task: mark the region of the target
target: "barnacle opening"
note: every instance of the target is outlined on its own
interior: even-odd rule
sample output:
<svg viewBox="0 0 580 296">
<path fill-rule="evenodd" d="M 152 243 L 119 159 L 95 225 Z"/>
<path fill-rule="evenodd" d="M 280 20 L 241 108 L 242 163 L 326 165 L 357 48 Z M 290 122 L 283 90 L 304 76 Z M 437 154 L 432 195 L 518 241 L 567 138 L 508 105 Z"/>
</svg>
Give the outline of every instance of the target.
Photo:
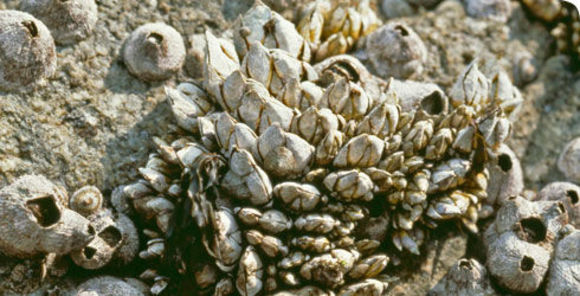
<svg viewBox="0 0 580 296">
<path fill-rule="evenodd" d="M 96 235 L 94 234 L 96 233 L 94 228 L 93 226 L 89 224 L 88 227 L 87 231 L 90 236 Z"/>
<path fill-rule="evenodd" d="M 83 255 L 84 255 L 86 259 L 92 259 L 93 257 L 96 253 L 96 249 L 91 247 L 85 247 L 83 250 Z"/>
<path fill-rule="evenodd" d="M 421 108 L 428 113 L 432 115 L 437 115 L 444 111 L 445 102 L 443 97 L 439 91 L 435 91 L 422 99 L 421 104 Z"/>
<path fill-rule="evenodd" d="M 162 43 L 164 38 L 161 34 L 155 32 L 150 32 L 146 38 L 147 41 L 158 45 Z"/>
<path fill-rule="evenodd" d="M 103 231 L 98 234 L 98 236 L 102 238 L 109 246 L 113 248 L 117 246 L 121 240 L 122 239 L 122 235 L 121 233 L 116 227 L 112 226 L 107 226 Z"/>
<path fill-rule="evenodd" d="M 49 195 L 51 196 L 46 196 L 37 198 L 27 201 L 26 206 L 33 214 L 37 220 L 38 224 L 39 224 L 43 227 L 48 227 L 57 223 L 60 219 L 61 215 L 60 211 L 57 206 L 53 196 Z"/>
<path fill-rule="evenodd" d="M 558 202 L 558 208 L 560 213 L 562 214 L 566 213 L 566 209 L 563 203 L 562 202 Z"/>
<path fill-rule="evenodd" d="M 523 271 L 531 271 L 533 268 L 535 263 L 532 257 L 524 256 L 520 263 L 520 269 Z"/>
<path fill-rule="evenodd" d="M 500 154 L 498 158 L 498 164 L 502 171 L 507 172 L 512 169 L 513 164 L 510 156 L 506 154 Z"/>
<path fill-rule="evenodd" d="M 408 36 L 409 34 L 408 30 L 402 26 L 400 25 L 396 25 L 394 29 L 399 32 L 402 36 Z"/>
<path fill-rule="evenodd" d="M 465 269 L 472 270 L 473 266 L 471 264 L 468 260 L 461 260 L 459 263 L 459 267 L 463 269 Z"/>
<path fill-rule="evenodd" d="M 568 190 L 566 193 L 567 196 L 572 204 L 574 204 L 578 203 L 579 197 L 577 192 L 573 190 Z"/>
<path fill-rule="evenodd" d="M 543 222 L 539 218 L 533 217 L 531 218 L 527 218 L 520 221 L 522 238 L 524 240 L 531 243 L 537 243 L 546 239 L 547 229 Z"/>
<path fill-rule="evenodd" d="M 33 21 L 23 21 L 22 24 L 28 31 L 31 37 L 33 37 L 33 38 L 38 36 L 38 29 L 36 25 Z"/>
</svg>

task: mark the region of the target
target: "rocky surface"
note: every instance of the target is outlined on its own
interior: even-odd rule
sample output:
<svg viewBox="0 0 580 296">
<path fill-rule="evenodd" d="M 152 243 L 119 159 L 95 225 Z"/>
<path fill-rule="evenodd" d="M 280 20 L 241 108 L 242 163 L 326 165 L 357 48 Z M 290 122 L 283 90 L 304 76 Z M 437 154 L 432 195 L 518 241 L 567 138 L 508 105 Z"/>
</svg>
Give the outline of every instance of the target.
<svg viewBox="0 0 580 296">
<path fill-rule="evenodd" d="M 161 135 L 175 128 L 165 96 L 164 86 L 174 86 L 179 82 L 191 80 L 183 71 L 168 81 L 151 84 L 145 83 L 130 75 L 119 56 L 125 38 L 137 27 L 148 22 L 161 21 L 173 26 L 187 40 L 190 35 L 209 29 L 218 35 L 229 28 L 236 15 L 249 7 L 253 1 L 213 0 L 98 0 L 99 19 L 95 31 L 88 39 L 71 46 L 57 46 L 58 61 L 56 74 L 43 86 L 36 91 L 23 94 L 0 93 L 0 188 L 26 173 L 42 174 L 63 185 L 70 193 L 85 185 L 95 185 L 108 194 L 115 186 L 129 182 L 137 176 L 136 168 L 144 165 L 151 150 L 151 137 Z M 402 18 L 423 40 L 427 46 L 428 56 L 423 73 L 415 79 L 436 83 L 448 90 L 460 72 L 474 57 L 483 58 L 488 66 L 482 70 L 488 73 L 494 70 L 493 65 L 500 65 L 510 74 L 514 73 L 514 62 L 521 53 L 528 51 L 538 72 L 536 79 L 521 88 L 525 101 L 509 144 L 521 160 L 527 188 L 538 189 L 549 182 L 565 179 L 556 167 L 558 155 L 568 141 L 580 135 L 580 117 L 574 115 L 580 110 L 580 74 L 573 71 L 575 66 L 567 56 L 556 55 L 554 42 L 544 24 L 534 19 L 516 2 L 512 0 L 513 12 L 508 24 L 492 21 L 468 18 L 460 1 L 447 0 L 431 11 L 421 10 L 418 15 Z M 427 244 L 424 256 L 411 262 L 406 258 L 400 258 L 401 265 L 393 268 L 393 281 L 390 290 L 393 295 L 422 295 L 445 274 L 448 268 L 464 255 L 467 240 L 464 235 L 456 234 L 433 240 Z M 0 279 L 22 282 L 22 278 L 37 279 L 39 271 L 0 256 Z M 17 9 L 19 0 L 0 1 L 0 9 Z M 286 9 L 289 1 L 271 1 Z M 16 289 L 29 292 L 36 289 L 37 283 L 26 288 Z M 54 286 L 44 283 L 46 290 Z"/>
</svg>

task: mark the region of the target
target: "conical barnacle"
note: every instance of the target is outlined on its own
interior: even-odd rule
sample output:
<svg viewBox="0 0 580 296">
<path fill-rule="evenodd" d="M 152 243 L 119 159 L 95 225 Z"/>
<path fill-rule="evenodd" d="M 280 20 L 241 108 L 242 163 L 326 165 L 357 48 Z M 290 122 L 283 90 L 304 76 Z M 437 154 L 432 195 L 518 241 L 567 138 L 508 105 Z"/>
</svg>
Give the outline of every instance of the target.
<svg viewBox="0 0 580 296">
<path fill-rule="evenodd" d="M 490 160 L 487 165 L 487 169 L 489 170 L 489 184 L 487 187 L 487 195 L 486 204 L 493 206 L 502 204 L 510 197 L 519 195 L 524 190 L 523 173 L 519 160 L 513 151 L 506 145 L 502 143 L 496 151 L 488 154 L 490 156 Z"/>
<path fill-rule="evenodd" d="M 580 290 L 580 281 L 579 277 L 580 273 L 580 230 L 576 229 L 566 229 L 563 238 L 561 238 L 557 244 L 554 257 L 551 263 L 549 275 L 547 279 L 546 294 L 550 296 L 555 295 L 572 295 Z"/>
<path fill-rule="evenodd" d="M 558 201 L 562 202 L 565 206 L 568 214 L 570 223 L 576 227 L 580 227 L 580 204 L 579 200 L 580 192 L 580 187 L 572 183 L 566 182 L 552 182 L 541 189 L 536 198 L 537 200 L 554 201 Z"/>
<path fill-rule="evenodd" d="M 379 28 L 365 38 L 364 47 L 367 60 L 374 72 L 381 77 L 388 78 L 392 77 L 396 78 L 405 79 L 421 74 L 427 57 L 427 50 L 423 42 L 417 34 L 409 27 L 405 24 L 400 22 L 390 22 Z"/>
<path fill-rule="evenodd" d="M 464 70 L 453 86 L 450 91 L 450 96 L 451 102 L 454 107 L 464 104 L 473 107 L 477 111 L 481 110 L 481 107 L 486 105 L 490 99 L 488 95 L 489 89 L 489 83 L 486 77 L 478 70 L 478 60 L 476 59 L 469 64 Z"/>
<path fill-rule="evenodd" d="M 170 105 L 178 125 L 182 128 L 190 132 L 194 133 L 198 132 L 198 125 L 197 118 L 205 115 L 213 110 L 214 108 L 206 93 L 200 88 L 194 84 L 190 83 L 180 83 L 176 89 L 168 88 L 165 89 L 168 101 Z"/>
<path fill-rule="evenodd" d="M 455 296 L 463 295 L 486 296 L 498 295 L 494 290 L 491 285 L 487 271 L 485 267 L 475 259 L 461 259 L 451 267 L 443 279 L 441 279 L 428 293 L 429 296 L 446 295 Z"/>
<path fill-rule="evenodd" d="M 506 0 L 487 0 L 483 1 L 479 0 L 469 0 L 465 1 L 465 5 L 467 14 L 472 17 L 489 19 L 505 23 L 511 15 L 512 11 L 510 1 Z"/>
<path fill-rule="evenodd" d="M 580 163 L 580 138 L 576 138 L 571 141 L 565 145 L 558 159 L 557 164 L 558 169 L 563 173 L 568 180 L 578 183 L 580 180 L 580 171 L 579 167 Z"/>
<path fill-rule="evenodd" d="M 489 226 L 484 235 L 484 240 L 487 250 L 487 266 L 491 275 L 497 279 L 498 283 L 511 291 L 519 293 L 532 293 L 538 289 L 546 276 L 553 253 L 556 239 L 560 230 L 567 222 L 567 214 L 564 205 L 560 202 L 547 201 L 535 202 L 528 201 L 519 196 L 507 200 L 497 213 L 495 221 Z"/>
<path fill-rule="evenodd" d="M 185 47 L 184 42 L 181 36 L 174 28 L 162 23 L 152 23 L 141 26 L 131 33 L 125 43 L 123 51 L 123 59 L 129 71 L 138 78 L 147 81 L 155 81 L 167 79 L 177 72 L 183 65 L 185 58 Z"/>
<path fill-rule="evenodd" d="M 65 192 L 41 175 L 25 175 L 10 185 L 5 187 L 0 190 L 0 228 L 0 251 L 7 255 L 22 258 L 28 258 L 40 254 L 55 253 L 59 255 L 67 254 L 72 251 L 80 249 L 94 237 L 95 230 L 88 220 L 79 214 L 67 208 L 65 204 L 68 199 Z"/>
<path fill-rule="evenodd" d="M 25 11 L 33 15 L 42 21 L 50 30 L 52 35 L 57 43 L 62 44 L 71 44 L 87 38 L 92 32 L 97 22 L 97 6 L 95 1 L 89 0 L 56 1 L 50 0 L 32 1 L 34 0 L 25 0 L 20 2 L 20 10 Z"/>
<path fill-rule="evenodd" d="M 82 296 L 100 296 L 115 295 L 138 296 L 143 296 L 148 294 L 146 290 L 142 289 L 147 286 L 140 281 L 133 279 L 122 279 L 109 276 L 102 276 L 98 277 L 92 278 L 80 284 L 75 291 L 75 295 Z"/>
<path fill-rule="evenodd" d="M 125 216 L 117 217 L 109 210 L 102 210 L 87 217 L 95 229 L 96 236 L 86 245 L 81 249 L 71 253 L 71 257 L 76 264 L 86 269 L 100 269 L 116 259 L 120 259 L 120 263 L 128 263 L 136 256 L 139 244 L 139 240 L 136 228 L 131 220 Z"/>
<path fill-rule="evenodd" d="M 40 21 L 27 13 L 10 10 L 0 11 L 0 89 L 11 91 L 24 89 L 53 74 L 56 68 L 56 51 L 53 38 L 47 27 Z"/>
<path fill-rule="evenodd" d="M 494 105 L 501 107 L 512 122 L 517 118 L 524 100 L 519 90 L 512 83 L 507 73 L 501 70 L 500 70 L 491 78 L 490 85 L 490 97 Z"/>
</svg>

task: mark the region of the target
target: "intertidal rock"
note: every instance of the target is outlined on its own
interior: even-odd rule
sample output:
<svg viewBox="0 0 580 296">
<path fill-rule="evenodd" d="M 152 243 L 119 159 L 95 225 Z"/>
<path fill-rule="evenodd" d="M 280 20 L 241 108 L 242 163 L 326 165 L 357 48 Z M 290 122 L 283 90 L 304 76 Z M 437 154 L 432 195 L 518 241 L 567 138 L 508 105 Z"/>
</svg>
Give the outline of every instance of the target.
<svg viewBox="0 0 580 296">
<path fill-rule="evenodd" d="M 570 182 L 580 183 L 580 138 L 576 138 L 571 141 L 565 145 L 558 159 L 557 164 L 558 168 L 565 176 Z"/>
<path fill-rule="evenodd" d="M 135 279 L 122 279 L 109 276 L 102 276 L 90 279 L 79 285 L 75 293 L 76 296 L 112 296 L 116 295 L 135 296 L 143 296 L 148 294 L 146 290 L 147 286 L 143 283 Z"/>
</svg>

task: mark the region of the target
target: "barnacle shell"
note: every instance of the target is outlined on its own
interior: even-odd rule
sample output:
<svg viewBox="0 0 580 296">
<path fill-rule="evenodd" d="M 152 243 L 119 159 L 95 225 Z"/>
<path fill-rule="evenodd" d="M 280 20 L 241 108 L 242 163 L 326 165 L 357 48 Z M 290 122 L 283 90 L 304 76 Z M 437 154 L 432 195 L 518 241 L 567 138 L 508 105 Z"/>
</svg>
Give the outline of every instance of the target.
<svg viewBox="0 0 580 296">
<path fill-rule="evenodd" d="M 23 89 L 39 81 L 52 75 L 56 68 L 56 51 L 53 38 L 48 29 L 42 22 L 27 13 L 10 10 L 2 10 L 0 16 L 0 89 L 10 91 Z"/>
<path fill-rule="evenodd" d="M 580 187 L 572 183 L 566 182 L 554 182 L 544 186 L 535 199 L 539 200 L 554 201 L 558 201 L 562 202 L 565 206 L 568 214 L 570 223 L 576 227 L 580 227 L 580 204 L 579 200 L 580 194 Z"/>
<path fill-rule="evenodd" d="M 417 34 L 409 27 L 405 24 L 400 22 L 390 22 L 381 27 L 366 37 L 365 47 L 371 69 L 380 76 L 386 78 L 392 77 L 405 79 L 417 75 L 421 74 L 425 62 L 427 57 L 427 50 L 423 42 Z"/>
<path fill-rule="evenodd" d="M 142 289 L 144 284 L 134 279 L 125 279 L 125 280 L 109 276 L 102 276 L 90 279 L 79 285 L 75 295 L 80 296 L 111 296 L 115 295 L 138 296 L 143 296 L 147 294 Z"/>
<path fill-rule="evenodd" d="M 489 154 L 491 159 L 487 166 L 489 173 L 489 178 L 487 190 L 487 198 L 486 203 L 492 205 L 496 204 L 501 205 L 510 197 L 519 195 L 524 188 L 523 175 L 522 169 L 519 160 L 513 151 L 507 146 L 502 144 L 495 152 Z"/>
<path fill-rule="evenodd" d="M 550 296 L 555 295 L 572 295 L 580 290 L 580 230 L 575 229 L 573 230 L 568 230 L 568 233 L 564 233 L 565 237 L 561 238 L 556 247 L 555 255 L 550 266 L 550 273 L 547 280 L 546 294 Z"/>
<path fill-rule="evenodd" d="M 565 175 L 567 179 L 573 182 L 580 183 L 580 138 L 576 138 L 566 144 L 558 159 L 557 164 L 559 170 Z"/>
<path fill-rule="evenodd" d="M 140 79 L 147 81 L 154 81 L 167 79 L 177 72 L 183 65 L 185 58 L 185 47 L 184 42 L 181 36 L 176 30 L 169 26 L 162 23 L 150 23 L 142 26 L 133 31 L 126 41 L 123 52 L 123 58 L 129 71 Z"/>
<path fill-rule="evenodd" d="M 65 1 L 43 0 L 25 0 L 20 2 L 20 10 L 25 11 L 33 15 L 43 22 L 50 30 L 51 33 L 57 43 L 66 45 L 75 43 L 88 37 L 94 29 L 97 21 L 97 6 L 94 0 L 69 0 Z"/>
<path fill-rule="evenodd" d="M 447 295 L 453 296 L 458 295 L 489 296 L 498 295 L 494 290 L 491 285 L 487 271 L 485 267 L 475 259 L 461 259 L 451 267 L 443 279 L 440 280 L 428 293 L 429 296 Z"/>
<path fill-rule="evenodd" d="M 44 177 L 39 175 L 25 175 L 10 185 L 0 189 L 0 251 L 10 256 L 25 258 L 48 253 L 65 254 L 81 248 L 91 240 L 95 234 L 95 230 L 88 220 L 79 214 L 65 207 L 66 196 L 64 192 Z"/>
</svg>

